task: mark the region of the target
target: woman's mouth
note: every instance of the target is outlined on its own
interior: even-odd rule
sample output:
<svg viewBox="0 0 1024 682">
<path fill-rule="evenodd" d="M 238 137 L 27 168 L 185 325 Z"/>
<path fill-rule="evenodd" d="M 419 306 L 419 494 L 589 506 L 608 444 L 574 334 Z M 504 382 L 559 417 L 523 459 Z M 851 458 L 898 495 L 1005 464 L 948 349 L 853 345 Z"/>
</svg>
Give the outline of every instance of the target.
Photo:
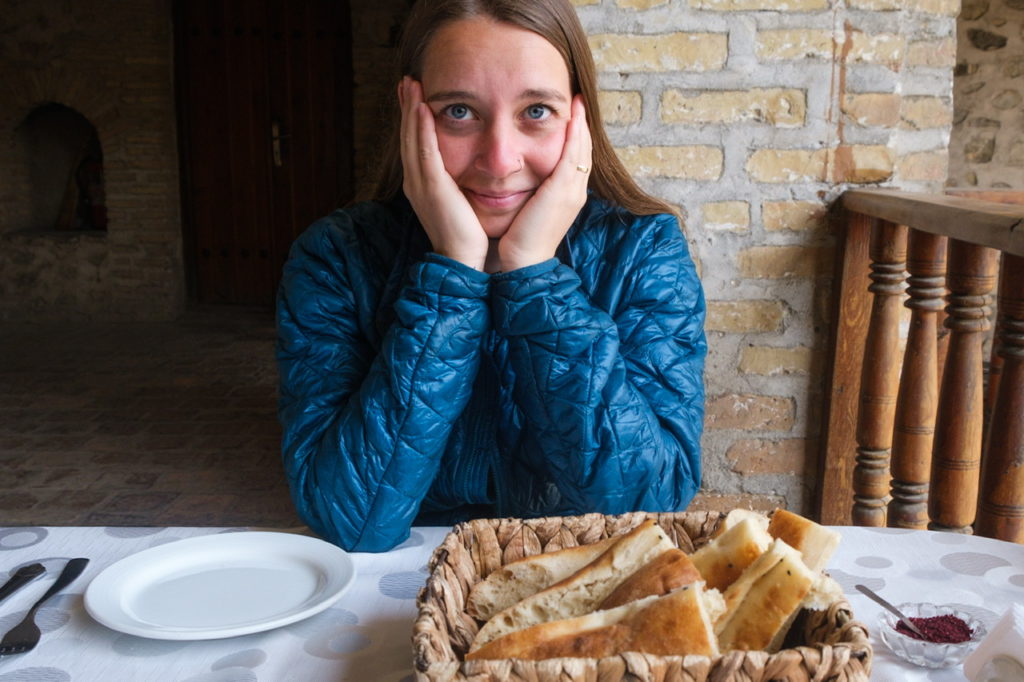
<svg viewBox="0 0 1024 682">
<path fill-rule="evenodd" d="M 463 188 L 463 192 L 473 203 L 492 210 L 502 210 L 519 207 L 523 203 L 532 195 L 533 190 L 513 191 L 499 190 L 479 191 Z"/>
</svg>

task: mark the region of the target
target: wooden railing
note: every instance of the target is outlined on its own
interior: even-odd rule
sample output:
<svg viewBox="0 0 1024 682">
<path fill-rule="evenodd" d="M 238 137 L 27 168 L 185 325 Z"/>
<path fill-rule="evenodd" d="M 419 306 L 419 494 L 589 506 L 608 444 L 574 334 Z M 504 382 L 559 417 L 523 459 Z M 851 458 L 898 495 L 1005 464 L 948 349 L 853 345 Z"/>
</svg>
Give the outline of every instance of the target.
<svg viewBox="0 0 1024 682">
<path fill-rule="evenodd" d="M 823 523 L 923 528 L 967 532 L 1024 543 L 1024 192 L 986 192 L 984 200 L 962 196 L 917 194 L 890 190 L 852 190 L 841 195 L 839 249 L 833 294 L 834 303 L 819 465 L 818 514 Z M 986 347 L 992 348 L 986 373 Z"/>
</svg>

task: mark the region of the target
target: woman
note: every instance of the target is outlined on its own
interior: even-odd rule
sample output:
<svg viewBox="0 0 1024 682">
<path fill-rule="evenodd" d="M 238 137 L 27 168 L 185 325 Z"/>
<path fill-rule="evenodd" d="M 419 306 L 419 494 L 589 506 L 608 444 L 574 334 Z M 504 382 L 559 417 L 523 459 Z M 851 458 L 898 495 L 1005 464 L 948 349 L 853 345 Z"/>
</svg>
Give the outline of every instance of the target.
<svg viewBox="0 0 1024 682">
<path fill-rule="evenodd" d="M 295 505 L 312 530 L 345 548 L 358 551 L 385 551 L 407 538 L 411 525 L 447 525 L 469 518 L 684 509 L 699 486 L 703 411 L 704 303 L 698 280 L 672 209 L 641 191 L 617 160 L 600 122 L 594 66 L 584 33 L 568 0 L 438 0 L 417 3 L 407 23 L 399 53 L 402 76 L 397 93 L 401 111 L 375 199 L 341 210 L 316 223 L 294 243 L 279 293 L 279 358 L 284 462 Z"/>
</svg>

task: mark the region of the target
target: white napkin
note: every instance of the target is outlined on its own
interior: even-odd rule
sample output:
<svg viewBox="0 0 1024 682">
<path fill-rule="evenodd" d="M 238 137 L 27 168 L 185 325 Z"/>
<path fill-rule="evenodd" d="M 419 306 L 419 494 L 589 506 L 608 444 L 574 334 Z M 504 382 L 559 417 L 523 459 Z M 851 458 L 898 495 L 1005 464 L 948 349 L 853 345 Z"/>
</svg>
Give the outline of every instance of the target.
<svg viewBox="0 0 1024 682">
<path fill-rule="evenodd" d="M 987 663 L 997 656 L 1006 656 L 1024 664 L 1024 607 L 1019 604 L 1012 604 L 991 631 L 966 658 L 963 665 L 965 676 L 973 682 L 991 679 L 988 674 L 984 677 L 980 676 Z"/>
</svg>

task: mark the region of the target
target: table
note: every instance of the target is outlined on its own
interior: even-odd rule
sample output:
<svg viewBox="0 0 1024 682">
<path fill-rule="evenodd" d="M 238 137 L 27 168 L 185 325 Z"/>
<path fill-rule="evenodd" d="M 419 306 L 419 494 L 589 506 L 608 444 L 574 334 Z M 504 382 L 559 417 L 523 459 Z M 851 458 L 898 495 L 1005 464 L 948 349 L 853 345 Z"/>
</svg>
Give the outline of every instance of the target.
<svg viewBox="0 0 1024 682">
<path fill-rule="evenodd" d="M 39 612 L 38 621 L 45 635 L 32 653 L 0 658 L 0 682 L 96 682 L 157 680 L 171 682 L 325 682 L 338 680 L 404 682 L 412 680 L 410 639 L 417 593 L 426 575 L 425 565 L 433 548 L 443 540 L 447 528 L 416 528 L 406 543 L 385 554 L 352 554 L 358 574 L 356 583 L 335 605 L 314 617 L 272 631 L 225 639 L 188 642 L 153 640 L 117 633 L 93 621 L 84 610 L 82 596 L 91 579 L 118 559 L 153 546 L 193 536 L 249 530 L 244 528 L 0 527 L 0 582 L 22 564 L 41 560 L 48 569 L 47 579 L 37 581 L 0 604 L 0 634 L 12 626 L 52 581 L 68 557 L 85 556 L 92 560 L 83 576 Z M 880 608 L 854 590 L 853 584 L 863 583 L 895 601 L 924 600 L 958 604 L 992 626 L 1010 602 L 1024 602 L 1024 546 L 982 538 L 925 531 L 839 527 L 843 540 L 828 570 L 843 587 L 858 618 L 874 629 Z M 876 638 L 873 679 L 886 681 L 925 680 L 940 682 L 963 679 L 960 667 L 936 671 L 912 667 L 895 658 Z"/>
</svg>

